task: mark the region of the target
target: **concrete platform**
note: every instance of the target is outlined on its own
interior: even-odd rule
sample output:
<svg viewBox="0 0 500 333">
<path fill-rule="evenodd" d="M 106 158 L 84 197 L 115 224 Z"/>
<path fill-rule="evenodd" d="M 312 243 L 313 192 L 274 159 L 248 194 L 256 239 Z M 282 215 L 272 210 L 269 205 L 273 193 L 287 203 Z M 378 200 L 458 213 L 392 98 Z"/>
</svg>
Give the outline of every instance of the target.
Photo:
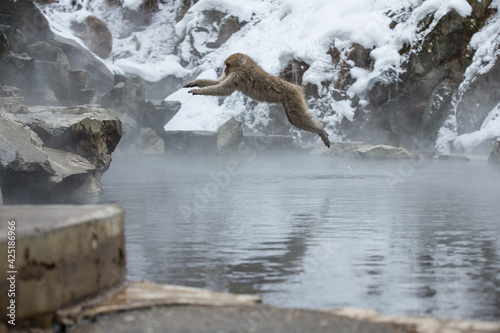
<svg viewBox="0 0 500 333">
<path fill-rule="evenodd" d="M 53 321 L 57 309 L 77 302 L 104 289 L 122 283 L 126 278 L 124 223 L 124 213 L 122 209 L 113 205 L 59 206 L 44 206 L 25 205 L 21 206 L 0 206 L 0 252 L 3 259 L 0 263 L 0 308 L 5 309 L 15 300 L 15 325 L 25 324 L 46 327 Z M 15 255 L 7 261 L 7 251 Z M 10 292 L 16 297 L 6 297 Z M 15 242 L 15 253 L 12 246 Z"/>
<path fill-rule="evenodd" d="M 113 332 L 118 333 L 149 332 L 218 333 L 224 332 L 247 333 L 245 332 L 301 333 L 305 332 L 324 333 L 452 333 L 500 333 L 500 323 L 475 322 L 439 319 L 428 317 L 385 316 L 372 310 L 354 309 L 346 309 L 327 311 L 314 311 L 273 307 L 257 304 L 255 305 L 209 306 L 175 306 L 154 308 L 146 310 L 139 310 L 119 313 L 109 317 L 104 317 L 96 322 L 76 328 L 73 333 L 96 333 Z"/>
</svg>

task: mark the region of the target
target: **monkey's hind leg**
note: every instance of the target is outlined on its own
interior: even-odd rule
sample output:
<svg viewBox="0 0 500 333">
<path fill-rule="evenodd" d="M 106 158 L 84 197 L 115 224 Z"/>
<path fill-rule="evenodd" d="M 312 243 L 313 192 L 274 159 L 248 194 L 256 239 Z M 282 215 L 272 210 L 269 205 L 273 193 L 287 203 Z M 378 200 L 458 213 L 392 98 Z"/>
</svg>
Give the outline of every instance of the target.
<svg viewBox="0 0 500 333">
<path fill-rule="evenodd" d="M 319 122 L 307 111 L 307 107 L 304 100 L 300 101 L 287 101 L 283 102 L 284 110 L 289 121 L 292 125 L 299 129 L 307 131 L 318 134 L 322 140 L 325 145 L 330 149 L 330 142 L 328 138 L 328 133 L 324 130 Z"/>
</svg>

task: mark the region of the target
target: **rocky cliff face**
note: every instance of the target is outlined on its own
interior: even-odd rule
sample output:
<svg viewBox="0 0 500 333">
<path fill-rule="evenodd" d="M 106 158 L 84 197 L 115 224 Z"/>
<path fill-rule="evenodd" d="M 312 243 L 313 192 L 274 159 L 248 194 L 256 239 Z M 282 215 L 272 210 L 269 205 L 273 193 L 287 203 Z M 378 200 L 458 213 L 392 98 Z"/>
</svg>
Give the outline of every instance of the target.
<svg viewBox="0 0 500 333">
<path fill-rule="evenodd" d="M 53 34 L 46 19 L 32 1 L 21 0 L 16 2 L 3 0 L 0 4 L 0 110 L 0 185 L 4 203 L 85 202 L 97 201 L 102 191 L 99 182 L 101 176 L 109 167 L 111 156 L 122 135 L 122 122 L 118 113 L 112 110 L 82 105 L 90 102 L 95 95 L 113 87 L 113 75 L 95 56 L 75 42 Z"/>
<path fill-rule="evenodd" d="M 335 42 L 336 35 L 332 33 L 332 42 L 327 53 L 330 60 L 319 57 L 302 59 L 291 52 L 281 60 L 281 76 L 290 81 L 304 85 L 310 106 L 327 127 L 341 139 L 400 146 L 415 150 L 437 150 L 444 153 L 470 153 L 487 154 L 496 135 L 500 135 L 500 129 L 481 134 L 481 142 L 464 144 L 457 138 L 464 134 L 481 131 L 488 116 L 500 102 L 497 92 L 500 79 L 498 56 L 498 25 L 500 21 L 497 3 L 490 0 L 468 0 L 469 6 L 464 1 L 460 10 L 451 9 L 445 13 L 425 9 L 425 3 L 418 2 L 385 12 L 387 26 L 396 34 L 403 36 L 404 29 L 411 28 L 412 20 L 416 20 L 415 38 L 409 38 L 397 51 L 402 61 L 397 66 L 375 63 L 382 50 L 366 48 L 359 44 L 347 41 Z M 249 25 L 258 26 L 256 18 L 240 14 L 237 24 L 228 24 L 236 10 L 225 10 L 204 0 L 187 12 L 176 26 L 180 37 L 178 52 L 181 60 L 195 67 L 211 54 L 211 46 L 220 47 L 219 37 L 228 35 L 228 30 L 236 38 L 233 42 L 224 37 L 222 46 L 232 50 L 231 43 L 241 45 L 244 38 L 240 30 Z M 254 129 L 271 133 L 288 133 L 291 129 L 276 117 L 272 107 L 266 107 L 267 117 L 263 127 L 248 115 L 262 113 L 262 106 L 246 100 L 244 106 L 252 111 L 243 113 L 244 122 Z M 330 73 L 331 79 L 312 84 L 311 78 L 303 79 L 312 68 L 322 66 Z M 359 89 L 359 73 L 363 73 L 368 82 L 364 89 Z M 242 106 L 231 101 L 223 100 L 228 109 Z M 491 50 L 481 50 L 481 43 L 489 45 Z M 386 23 L 375 22 L 375 29 Z M 285 11 L 282 18 L 289 14 Z"/>
</svg>

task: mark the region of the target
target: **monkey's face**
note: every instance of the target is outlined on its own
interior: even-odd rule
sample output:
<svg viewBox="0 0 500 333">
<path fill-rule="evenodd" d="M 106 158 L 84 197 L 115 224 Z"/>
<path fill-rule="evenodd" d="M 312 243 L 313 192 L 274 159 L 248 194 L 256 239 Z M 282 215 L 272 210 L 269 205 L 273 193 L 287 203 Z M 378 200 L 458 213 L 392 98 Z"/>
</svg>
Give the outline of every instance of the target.
<svg viewBox="0 0 500 333">
<path fill-rule="evenodd" d="M 248 58 L 244 55 L 240 54 L 237 53 L 232 55 L 226 59 L 225 63 L 226 67 L 224 71 L 226 76 L 235 71 L 246 62 L 246 58 Z"/>
<path fill-rule="evenodd" d="M 239 64 L 236 58 L 229 57 L 225 62 L 226 67 L 224 73 L 225 71 L 225 75 L 227 76 L 236 69 L 239 65 Z"/>
</svg>

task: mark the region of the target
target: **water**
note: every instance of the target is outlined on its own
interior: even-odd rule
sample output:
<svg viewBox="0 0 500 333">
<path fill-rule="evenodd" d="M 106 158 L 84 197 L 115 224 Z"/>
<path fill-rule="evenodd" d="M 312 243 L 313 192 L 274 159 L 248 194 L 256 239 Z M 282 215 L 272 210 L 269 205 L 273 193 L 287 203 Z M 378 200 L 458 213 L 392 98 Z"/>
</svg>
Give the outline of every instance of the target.
<svg viewBox="0 0 500 333">
<path fill-rule="evenodd" d="M 126 211 L 126 227 L 128 275 L 131 280 L 145 279 L 157 282 L 200 287 L 219 291 L 258 294 L 266 304 L 315 309 L 346 307 L 374 308 L 386 314 L 429 314 L 434 316 L 489 320 L 500 320 L 500 173 L 487 167 L 486 162 L 426 162 L 394 161 L 376 162 L 337 160 L 316 156 L 279 154 L 257 155 L 226 156 L 114 158 L 111 168 L 103 177 L 104 201 L 120 204 Z"/>
</svg>

